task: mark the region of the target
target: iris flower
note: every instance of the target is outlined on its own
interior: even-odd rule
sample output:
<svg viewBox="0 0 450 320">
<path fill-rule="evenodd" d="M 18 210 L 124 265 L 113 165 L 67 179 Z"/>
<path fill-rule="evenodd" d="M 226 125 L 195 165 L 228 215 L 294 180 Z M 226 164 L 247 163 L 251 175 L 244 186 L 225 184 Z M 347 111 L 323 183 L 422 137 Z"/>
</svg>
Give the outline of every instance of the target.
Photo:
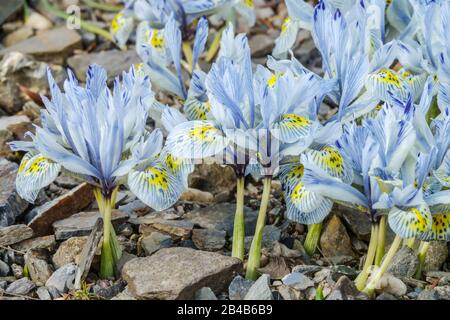
<svg viewBox="0 0 450 320">
<path fill-rule="evenodd" d="M 101 269 L 100 275 L 106 278 L 114 275 L 117 270 L 116 264 L 122 253 L 111 223 L 111 211 L 114 207 L 116 194 L 120 185 L 127 184 L 132 192 L 142 201 L 156 210 L 161 210 L 173 205 L 183 190 L 183 185 L 177 176 L 160 156 L 163 140 L 161 131 L 157 129 L 150 133 L 145 128 L 148 111 L 154 100 L 154 95 L 151 89 L 149 78 L 137 75 L 132 68 L 120 78 L 116 78 L 112 92 L 106 86 L 107 76 L 105 70 L 97 65 L 91 65 L 87 71 L 86 87 L 81 87 L 72 72 L 68 71 L 69 76 L 64 85 L 65 92 L 61 92 L 49 71 L 48 78 L 52 99 L 42 98 L 46 107 L 41 114 L 42 126 L 36 128 L 36 134 L 28 133 L 32 141 L 15 141 L 10 144 L 12 150 L 27 151 L 21 162 L 16 181 L 16 187 L 20 196 L 30 202 L 35 200 L 39 191 L 53 181 L 61 170 L 66 170 L 92 185 L 104 223 Z"/>
<path fill-rule="evenodd" d="M 182 159 L 202 159 L 210 157 L 217 157 L 220 163 L 224 162 L 233 167 L 237 176 L 237 203 L 235 219 L 235 226 L 233 236 L 233 256 L 244 259 L 244 214 L 243 210 L 244 190 L 244 178 L 249 159 L 241 148 L 231 141 L 237 136 L 235 130 L 247 130 L 255 127 L 255 116 L 254 96 L 252 82 L 251 60 L 247 37 L 237 36 L 236 39 L 230 39 L 230 43 L 239 45 L 236 51 L 229 55 L 223 49 L 218 60 L 212 67 L 209 73 L 203 77 L 202 73 L 194 73 L 190 91 L 197 92 L 198 101 L 204 100 L 208 102 L 208 108 L 202 111 L 198 108 L 193 108 L 188 99 L 183 107 L 190 121 L 184 121 L 180 115 L 175 111 L 168 109 L 163 115 L 165 122 L 180 123 L 170 131 L 167 141 L 167 150 L 176 157 Z"/>
</svg>

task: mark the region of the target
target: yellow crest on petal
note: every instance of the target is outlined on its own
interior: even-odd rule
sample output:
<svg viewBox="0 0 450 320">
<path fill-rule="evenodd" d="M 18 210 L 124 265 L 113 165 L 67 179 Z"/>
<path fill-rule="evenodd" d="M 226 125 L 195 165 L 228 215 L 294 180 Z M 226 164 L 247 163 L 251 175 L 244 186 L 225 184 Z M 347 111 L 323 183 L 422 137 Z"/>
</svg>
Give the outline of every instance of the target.
<svg viewBox="0 0 450 320">
<path fill-rule="evenodd" d="M 284 33 L 286 32 L 291 22 L 292 21 L 290 17 L 286 17 L 283 22 L 281 28 L 281 32 Z"/>
<path fill-rule="evenodd" d="M 342 173 L 344 161 L 343 157 L 341 155 L 336 149 L 328 147 L 326 147 L 321 150 L 321 155 L 325 164 L 328 168 L 338 172 L 338 174 Z"/>
<path fill-rule="evenodd" d="M 290 128 L 293 127 L 303 127 L 307 126 L 311 124 L 311 121 L 308 119 L 304 117 L 294 114 L 285 114 L 282 118 L 284 125 Z"/>
<path fill-rule="evenodd" d="M 253 0 L 243 0 L 244 5 L 248 7 L 248 8 L 252 8 L 254 7 L 254 3 Z"/>
<path fill-rule="evenodd" d="M 426 215 L 416 208 L 412 208 L 408 209 L 408 211 L 414 214 L 415 219 L 411 219 L 411 220 L 408 226 L 417 232 L 426 232 L 428 227 L 428 223 Z"/>
<path fill-rule="evenodd" d="M 112 20 L 111 25 L 112 32 L 115 33 L 123 26 L 123 20 L 122 20 L 124 15 L 123 12 L 118 12 L 120 13 L 116 14 Z"/>
<path fill-rule="evenodd" d="M 151 166 L 147 168 L 146 167 L 145 171 L 147 175 L 147 180 L 149 184 L 149 185 L 153 186 L 167 190 L 168 188 L 168 175 L 166 171 L 165 170 L 161 170 L 157 168 Z"/>
</svg>

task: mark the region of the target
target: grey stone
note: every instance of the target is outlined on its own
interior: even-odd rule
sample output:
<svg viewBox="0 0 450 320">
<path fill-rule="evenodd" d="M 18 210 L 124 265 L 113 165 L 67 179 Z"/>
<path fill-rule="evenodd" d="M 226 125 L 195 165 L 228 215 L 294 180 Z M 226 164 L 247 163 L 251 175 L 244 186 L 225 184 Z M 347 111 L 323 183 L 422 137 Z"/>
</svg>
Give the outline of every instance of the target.
<svg viewBox="0 0 450 320">
<path fill-rule="evenodd" d="M 5 1 L 0 3 L 0 24 L 3 24 L 9 17 L 13 15 L 17 12 L 21 10 L 22 10 L 24 3 L 23 5 L 23 0 L 8 0 L 10 1 Z"/>
<path fill-rule="evenodd" d="M 25 255 L 25 265 L 27 266 L 29 274 L 31 278 L 36 285 L 40 286 L 44 285 L 49 278 L 53 274 L 53 270 L 47 262 L 45 256 L 40 252 L 36 250 L 29 250 Z"/>
<path fill-rule="evenodd" d="M 42 286 L 37 289 L 36 293 L 38 296 L 40 300 L 52 300 L 60 297 L 61 296 L 58 290 L 54 287 L 46 287 Z"/>
<path fill-rule="evenodd" d="M 247 279 L 246 279 L 239 275 L 238 274 L 231 282 L 228 288 L 229 299 L 232 300 L 243 300 L 246 295 L 251 287 L 254 283 L 254 281 Z"/>
<path fill-rule="evenodd" d="M 146 255 L 148 256 L 163 248 L 167 248 L 171 246 L 173 242 L 171 237 L 168 235 L 155 231 L 150 234 L 145 236 L 142 238 L 141 245 L 144 250 Z"/>
<path fill-rule="evenodd" d="M 4 262 L 1 259 L 0 262 L 0 277 L 4 277 L 8 275 L 10 271 L 10 269 L 9 265 Z"/>
<path fill-rule="evenodd" d="M 62 64 L 64 58 L 71 54 L 76 49 L 81 49 L 81 37 L 77 32 L 64 26 L 64 27 L 55 28 L 50 30 L 46 30 L 39 33 L 35 36 L 17 43 L 7 48 L 0 51 L 0 55 L 4 55 L 11 52 L 20 52 L 24 54 L 28 54 L 33 56 L 39 60 L 46 61 L 51 61 L 55 63 L 61 62 Z"/>
<path fill-rule="evenodd" d="M 96 53 L 88 53 L 78 54 L 68 58 L 67 63 L 74 71 L 78 79 L 82 81 L 86 81 L 86 71 L 89 65 L 95 63 L 101 65 L 106 69 L 110 81 L 113 80 L 116 76 L 120 75 L 123 71 L 127 71 L 134 64 L 140 63 L 141 61 L 135 50 L 122 51 L 118 50 L 111 50 L 109 51 L 103 51 Z"/>
<path fill-rule="evenodd" d="M 417 300 L 440 300 L 440 298 L 438 292 L 434 289 L 426 289 L 419 293 Z"/>
<path fill-rule="evenodd" d="M 270 282 L 270 276 L 266 274 L 264 274 L 259 277 L 251 287 L 247 293 L 244 298 L 244 300 L 273 300 L 273 295 L 271 290 L 269 286 Z"/>
<path fill-rule="evenodd" d="M 443 241 L 431 241 L 429 248 L 426 255 L 424 267 L 424 271 L 431 271 L 440 270 L 442 266 L 447 259 L 449 252 L 448 245 L 447 247 L 447 242 Z"/>
<path fill-rule="evenodd" d="M 0 185 L 0 228 L 9 226 L 15 223 L 17 217 L 18 217 L 25 211 L 29 204 L 25 200 L 21 199 L 15 190 L 15 181 L 18 169 L 18 165 L 3 158 L 0 158 L 0 174 L 1 178 Z"/>
<path fill-rule="evenodd" d="M 178 248 L 165 248 L 148 257 L 134 259 L 126 263 L 122 271 L 122 277 L 128 284 L 128 288 L 134 297 L 145 299 L 192 299 L 196 291 L 202 287 L 207 286 L 216 292 L 224 290 L 235 274 L 242 270 L 242 263 L 239 259 L 225 256 L 215 253 L 202 251 L 186 248 L 176 247 Z"/>
<path fill-rule="evenodd" d="M 312 275 L 317 272 L 323 269 L 323 267 L 315 265 L 298 265 L 294 267 L 293 266 L 292 271 L 293 273 L 297 272 L 302 273 L 306 275 Z"/>
<path fill-rule="evenodd" d="M 202 228 L 207 229 L 225 230 L 228 236 L 232 236 L 234 226 L 235 204 L 229 203 L 221 203 L 215 205 L 190 211 L 184 217 L 185 220 L 189 221 Z M 258 212 L 247 207 L 244 208 L 245 220 L 245 224 L 244 226 L 246 235 L 253 235 L 257 218 Z"/>
<path fill-rule="evenodd" d="M 4 280 L 0 280 L 0 293 L 2 290 L 6 290 L 7 286 L 8 286 L 8 282 Z"/>
<path fill-rule="evenodd" d="M 65 293 L 74 288 L 74 283 L 77 266 L 72 263 L 63 266 L 56 270 L 47 281 L 45 285 L 47 287 L 53 287 L 57 289 L 60 293 Z"/>
<path fill-rule="evenodd" d="M 297 273 L 292 273 L 285 276 L 282 280 L 283 284 L 288 285 L 296 289 L 301 291 L 314 286 L 314 282 L 308 277 L 301 273 L 295 272 Z"/>
<path fill-rule="evenodd" d="M 376 300 L 398 300 L 394 295 L 384 292 L 382 293 L 378 296 L 377 296 Z"/>
<path fill-rule="evenodd" d="M 342 276 L 335 284 L 332 290 L 328 296 L 327 296 L 326 300 L 366 300 L 368 299 L 367 295 L 363 294 L 358 290 L 353 282 L 346 276 Z"/>
<path fill-rule="evenodd" d="M 14 263 L 11 265 L 11 269 L 13 274 L 15 278 L 19 279 L 23 277 L 24 275 L 23 276 L 24 271 L 22 266 Z"/>
<path fill-rule="evenodd" d="M 397 277 L 412 277 L 415 273 L 419 264 L 417 256 L 413 250 L 407 246 L 403 246 L 395 255 L 387 271 L 391 274 Z"/>
<path fill-rule="evenodd" d="M 344 207 L 346 206 L 338 206 L 338 210 L 340 213 L 343 221 L 347 228 L 349 228 L 352 232 L 352 233 L 356 235 L 358 239 L 368 241 L 370 240 L 371 228 L 371 222 L 367 214 L 364 213 L 355 209 Z"/>
<path fill-rule="evenodd" d="M 101 297 L 105 299 L 110 299 L 117 295 L 122 291 L 123 291 L 126 285 L 126 284 L 123 280 L 119 280 L 111 285 L 111 281 L 99 280 L 92 288 L 92 292 L 96 295 Z"/>
<path fill-rule="evenodd" d="M 16 140 L 23 140 L 26 132 L 29 131 L 35 131 L 30 120 L 27 115 L 14 115 L 10 116 L 0 117 L 0 155 L 6 155 L 10 154 L 11 150 L 7 143 Z"/>
<path fill-rule="evenodd" d="M 53 223 L 53 227 L 55 232 L 55 236 L 57 240 L 63 240 L 71 238 L 71 237 L 86 236 L 90 234 L 97 220 L 101 218 L 100 212 L 96 211 L 90 212 L 83 212 L 77 213 L 65 219 L 57 221 Z M 125 213 L 118 210 L 113 210 L 111 219 L 112 219 L 113 226 L 117 227 L 121 223 L 128 219 L 128 214 Z"/>
<path fill-rule="evenodd" d="M 250 38 L 249 43 L 250 49 L 251 47 L 252 57 L 256 58 L 263 57 L 271 52 L 271 51 L 274 46 L 274 41 L 271 37 L 266 34 L 257 34 Z"/>
<path fill-rule="evenodd" d="M 280 285 L 277 289 L 283 300 L 299 300 L 302 295 L 298 290 L 296 290 L 290 286 L 286 285 Z"/>
<path fill-rule="evenodd" d="M 204 287 L 200 289 L 195 293 L 195 300 L 218 300 L 216 296 L 212 290 L 208 287 Z"/>
<path fill-rule="evenodd" d="M 79 212 L 89 205 L 93 198 L 92 186 L 86 183 L 83 183 L 62 195 L 43 205 L 35 208 L 26 215 L 26 219 L 29 227 L 31 227 L 34 231 L 35 235 L 40 236 L 48 235 L 53 233 L 52 226 L 55 221 L 61 220 L 69 217 L 74 214 Z"/>
<path fill-rule="evenodd" d="M 39 287 L 36 291 L 36 295 L 37 294 L 40 300 L 52 300 L 52 297 L 50 293 L 47 288 L 42 286 L 43 287 Z"/>
<path fill-rule="evenodd" d="M 192 235 L 192 239 L 196 247 L 202 250 L 209 251 L 215 251 L 223 249 L 226 243 L 226 232 L 222 230 L 206 229 L 194 229 Z"/>
<path fill-rule="evenodd" d="M 15 295 L 25 295 L 27 294 L 37 286 L 30 280 L 26 277 L 20 279 L 15 281 L 8 286 L 5 292 L 8 294 Z"/>
<path fill-rule="evenodd" d="M 25 225 L 21 224 L 19 225 L 13 225 L 8 227 L 0 228 L 0 245 L 3 246 L 7 246 L 20 242 L 33 236 L 33 230 Z"/>
<path fill-rule="evenodd" d="M 9 47 L 32 36 L 33 34 L 33 29 L 29 26 L 23 26 L 18 29 L 8 34 L 3 40 L 4 46 Z"/>
</svg>

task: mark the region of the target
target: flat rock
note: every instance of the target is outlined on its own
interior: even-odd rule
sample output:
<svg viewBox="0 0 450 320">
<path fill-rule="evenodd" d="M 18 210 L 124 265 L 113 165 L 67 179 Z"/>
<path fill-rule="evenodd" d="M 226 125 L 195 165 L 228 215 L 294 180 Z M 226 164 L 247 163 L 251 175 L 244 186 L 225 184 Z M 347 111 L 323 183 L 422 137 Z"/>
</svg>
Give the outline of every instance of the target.
<svg viewBox="0 0 450 320">
<path fill-rule="evenodd" d="M 274 256 L 276 257 L 270 257 L 269 259 L 269 263 L 263 267 L 262 268 L 258 268 L 257 271 L 262 274 L 269 274 L 271 278 L 272 279 L 277 280 L 281 279 L 285 276 L 290 273 L 290 270 L 284 258 L 279 256 Z"/>
<path fill-rule="evenodd" d="M 8 294 L 17 295 L 25 295 L 27 294 L 37 286 L 31 281 L 31 280 L 26 277 L 25 277 L 11 283 L 7 288 L 5 292 Z"/>
<path fill-rule="evenodd" d="M 235 210 L 236 208 L 235 204 L 229 203 L 222 203 L 190 211 L 184 217 L 185 220 L 189 221 L 202 228 L 207 229 L 225 230 L 228 236 L 232 236 L 233 231 Z M 249 236 L 254 234 L 255 226 L 258 212 L 247 207 L 244 207 L 245 221 L 245 234 Z"/>
<path fill-rule="evenodd" d="M 363 294 L 358 290 L 353 282 L 346 276 L 342 276 L 335 284 L 331 292 L 327 297 L 326 300 L 366 300 L 368 299 L 367 295 Z"/>
<path fill-rule="evenodd" d="M 223 249 L 226 243 L 226 233 L 227 232 L 213 229 L 194 229 L 192 235 L 192 240 L 197 248 L 201 250 L 210 251 L 215 251 Z"/>
<path fill-rule="evenodd" d="M 8 1 L 2 1 L 0 4 L 0 24 L 1 24 L 11 16 L 23 8 L 24 2 L 23 0 L 10 0 Z"/>
<path fill-rule="evenodd" d="M 136 297 L 142 299 L 193 299 L 196 291 L 201 288 L 207 286 L 211 288 L 215 293 L 225 289 L 235 274 L 242 270 L 242 263 L 239 259 L 220 255 L 220 254 L 179 247 L 162 249 L 151 256 L 143 258 L 134 259 L 126 263 L 122 271 L 122 277 L 128 284 L 129 291 Z"/>
<path fill-rule="evenodd" d="M 110 81 L 123 72 L 121 71 L 127 71 L 134 64 L 140 63 L 141 61 L 135 50 L 122 51 L 116 50 L 111 50 L 109 51 L 104 51 L 96 53 L 88 53 L 78 54 L 68 58 L 67 63 L 74 71 L 78 79 L 82 81 L 86 81 L 86 71 L 89 65 L 94 63 L 101 65 L 106 69 Z"/>
<path fill-rule="evenodd" d="M 297 273 L 291 273 L 285 276 L 282 280 L 283 284 L 290 286 L 297 290 L 301 291 L 314 286 L 314 281 L 313 281 L 308 277 L 301 273 L 295 272 Z"/>
<path fill-rule="evenodd" d="M 26 252 L 29 250 L 38 249 L 48 249 L 50 252 L 56 245 L 55 235 L 49 235 L 47 236 L 40 237 L 28 239 L 12 245 L 12 248 L 19 251 Z"/>
<path fill-rule="evenodd" d="M 9 47 L 32 36 L 34 34 L 33 29 L 29 26 L 23 26 L 18 29 L 10 33 L 3 39 L 3 43 L 5 47 Z"/>
<path fill-rule="evenodd" d="M 74 288 L 74 283 L 77 266 L 72 263 L 65 265 L 56 270 L 46 282 L 45 287 L 53 287 L 57 289 L 60 293 L 65 293 Z"/>
<path fill-rule="evenodd" d="M 193 188 L 188 188 L 188 190 L 187 190 L 181 194 L 180 199 L 182 201 L 187 201 L 205 203 L 212 203 L 214 200 L 214 196 L 212 193 L 205 191 L 200 190 Z"/>
<path fill-rule="evenodd" d="M 33 230 L 25 225 L 21 224 L 2 228 L 0 228 L 0 245 L 3 246 L 7 246 L 23 241 L 23 240 L 31 238 L 33 235 Z"/>
<path fill-rule="evenodd" d="M 52 234 L 52 224 L 57 221 L 67 218 L 88 206 L 93 199 L 92 187 L 86 183 L 82 183 L 77 187 L 47 203 L 34 209 L 26 216 L 29 225 L 34 231 L 37 236 L 42 236 Z"/>
<path fill-rule="evenodd" d="M 20 197 L 15 190 L 15 181 L 18 169 L 18 165 L 5 159 L 0 158 L 0 176 L 2 177 L 0 183 L 0 227 L 5 227 L 15 223 L 16 218 L 22 214 L 28 207 L 28 203 Z"/>
<path fill-rule="evenodd" d="M 10 271 L 10 268 L 8 264 L 1 260 L 0 261 L 0 277 L 4 277 L 8 275 Z"/>
<path fill-rule="evenodd" d="M 155 231 L 147 235 L 142 238 L 141 245 L 146 255 L 148 256 L 163 248 L 167 248 L 171 246 L 173 242 L 171 237 L 168 235 Z"/>
<path fill-rule="evenodd" d="M 358 239 L 366 241 L 370 241 L 371 227 L 371 222 L 369 218 L 366 214 L 354 209 L 343 206 L 338 206 L 338 211 L 339 211 L 343 221 L 347 228 L 354 234 L 355 234 Z"/>
<path fill-rule="evenodd" d="M 42 94 L 46 94 L 48 89 L 48 85 L 46 73 L 49 66 L 57 83 L 61 83 L 66 76 L 65 71 L 61 66 L 53 65 L 49 65 L 43 62 L 36 61 L 31 57 L 19 52 L 10 52 L 4 56 L 0 63 L 0 98 L 0 109 L 9 114 L 14 114 L 21 110 L 28 98 L 22 93 L 18 84 L 23 86 L 34 92 Z"/>
<path fill-rule="evenodd" d="M 247 293 L 254 283 L 255 281 L 243 278 L 242 276 L 238 275 L 231 282 L 228 288 L 229 299 L 232 300 L 243 300 Z"/>
<path fill-rule="evenodd" d="M 112 300 L 137 300 L 129 291 L 127 286 L 124 290 L 111 299 Z"/>
<path fill-rule="evenodd" d="M 25 265 L 26 265 L 30 276 L 32 280 L 35 284 L 39 286 L 43 286 L 53 273 L 53 269 L 50 266 L 46 261 L 47 257 L 38 250 L 31 250 L 26 253 L 24 257 L 25 261 Z"/>
<path fill-rule="evenodd" d="M 81 36 L 75 31 L 66 27 L 60 27 L 49 30 L 42 31 L 35 36 L 17 43 L 7 48 L 0 51 L 0 55 L 4 55 L 10 52 L 16 51 L 34 56 L 38 60 L 55 62 L 55 59 L 61 62 L 76 49 L 81 49 Z"/>
<path fill-rule="evenodd" d="M 54 222 L 53 225 L 55 236 L 57 240 L 63 240 L 68 239 L 72 237 L 83 236 L 89 235 L 93 228 L 97 220 L 101 218 L 101 214 L 97 211 L 92 211 L 90 212 L 82 212 L 74 214 L 69 217 L 65 219 Z M 128 219 L 128 214 L 125 213 L 118 210 L 113 210 L 111 218 L 114 226 L 117 227 L 121 223 Z"/>
<path fill-rule="evenodd" d="M 325 225 L 320 238 L 320 245 L 321 251 L 325 257 L 329 258 L 337 256 L 349 256 L 354 257 L 355 255 L 352 250 L 350 237 L 349 236 L 344 225 L 342 223 L 340 219 L 337 215 L 332 215 L 331 217 Z"/>
<path fill-rule="evenodd" d="M 264 274 L 259 277 L 251 287 L 247 293 L 244 298 L 244 300 L 273 300 L 273 295 L 271 290 L 269 286 L 270 282 L 270 277 L 268 274 Z"/>
<path fill-rule="evenodd" d="M 56 268 L 59 268 L 70 263 L 78 264 L 80 259 L 81 254 L 88 238 L 86 235 L 82 237 L 73 237 L 62 242 L 53 256 L 52 261 Z"/>
<path fill-rule="evenodd" d="M 387 271 L 391 274 L 396 277 L 406 277 L 408 278 L 414 276 L 418 266 L 419 262 L 417 256 L 413 250 L 407 246 L 403 246 L 395 255 Z"/>
<path fill-rule="evenodd" d="M 43 287 L 39 287 L 36 291 L 36 295 L 37 294 L 40 300 L 52 300 L 60 297 L 61 296 L 59 292 L 56 288 L 52 287 L 48 287 L 42 286 Z"/>
<path fill-rule="evenodd" d="M 429 248 L 426 255 L 424 267 L 424 271 L 433 271 L 440 270 L 442 266 L 447 259 L 449 254 L 449 250 L 447 244 L 447 242 L 443 241 L 431 241 Z"/>
<path fill-rule="evenodd" d="M 154 219 L 151 223 L 147 224 L 141 224 L 139 228 L 139 232 L 143 234 L 149 234 L 156 230 L 169 234 L 175 238 L 190 239 L 192 231 L 194 227 L 193 223 L 189 221 L 179 220 L 166 220 L 161 218 L 159 219 Z"/>
<path fill-rule="evenodd" d="M 254 57 L 263 57 L 267 54 L 269 54 L 274 46 L 274 39 L 266 34 L 258 34 L 253 36 L 252 36 L 249 41 L 249 45 L 251 49 L 252 55 Z"/>
</svg>

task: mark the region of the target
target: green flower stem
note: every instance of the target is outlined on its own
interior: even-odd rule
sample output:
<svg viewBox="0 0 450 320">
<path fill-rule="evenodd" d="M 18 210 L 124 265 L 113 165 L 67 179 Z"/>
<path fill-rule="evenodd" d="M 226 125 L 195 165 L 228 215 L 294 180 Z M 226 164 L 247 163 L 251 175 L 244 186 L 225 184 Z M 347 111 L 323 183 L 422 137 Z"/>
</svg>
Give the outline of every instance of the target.
<svg viewBox="0 0 450 320">
<path fill-rule="evenodd" d="M 385 249 L 386 231 L 387 226 L 386 215 L 382 216 L 379 222 L 377 246 L 375 260 L 375 265 L 380 266 L 382 260 L 385 252 Z"/>
<path fill-rule="evenodd" d="M 237 181 L 236 204 L 236 210 L 235 214 L 233 235 L 232 252 L 232 256 L 238 258 L 243 261 L 244 259 L 245 252 L 244 237 L 245 239 L 244 220 L 244 177 L 238 177 Z"/>
<path fill-rule="evenodd" d="M 100 270 L 100 277 L 104 279 L 114 277 L 117 271 L 117 263 L 121 256 L 121 249 L 114 230 L 111 220 L 112 210 L 115 205 L 117 191 L 117 187 L 112 193 L 112 194 L 109 198 L 105 198 L 100 189 L 95 189 L 94 194 L 97 200 L 99 210 L 103 219 L 103 239 Z"/>
<path fill-rule="evenodd" d="M 413 236 L 412 238 L 406 239 L 404 241 L 404 245 L 408 246 L 409 248 L 414 249 L 415 243 L 415 239 Z"/>
<path fill-rule="evenodd" d="M 376 252 L 378 239 L 378 234 L 379 224 L 373 223 L 371 229 L 371 235 L 367 255 L 364 264 L 363 269 L 358 276 L 355 281 L 356 286 L 358 290 L 362 291 L 364 289 L 369 273 L 369 269 L 373 264 Z"/>
<path fill-rule="evenodd" d="M 419 265 L 415 275 L 416 280 L 421 278 L 425 262 L 427 252 L 429 248 L 430 244 L 430 242 L 421 241 L 418 254 Z"/>
<path fill-rule="evenodd" d="M 306 238 L 304 243 L 304 247 L 308 255 L 312 256 L 316 250 L 317 248 L 320 237 L 321 232 L 323 223 L 322 222 L 320 223 L 308 225 L 308 230 Z"/>
<path fill-rule="evenodd" d="M 256 280 L 258 276 L 257 270 L 260 266 L 261 252 L 262 237 L 265 224 L 266 217 L 266 213 L 269 201 L 270 196 L 271 180 L 272 180 L 270 176 L 268 176 L 263 179 L 263 192 L 259 212 L 256 225 L 255 234 L 252 241 L 249 253 L 249 259 L 247 264 L 246 277 L 247 279 Z"/>
<path fill-rule="evenodd" d="M 44 10 L 51 14 L 55 16 L 66 20 L 70 19 L 74 19 L 78 22 L 80 27 L 85 30 L 92 33 L 96 34 L 104 38 L 109 41 L 114 42 L 112 36 L 109 31 L 107 31 L 89 22 L 83 20 L 75 16 L 70 15 L 64 12 L 53 6 L 46 0 L 41 0 Z"/>
<path fill-rule="evenodd" d="M 207 51 L 205 60 L 209 63 L 210 62 L 211 62 L 218 51 L 220 46 L 221 39 L 224 28 L 221 28 L 215 35 L 211 44 L 208 50 Z"/>
<path fill-rule="evenodd" d="M 123 8 L 124 7 L 115 5 L 103 3 L 98 3 L 97 1 L 91 0 L 82 0 L 85 4 L 92 8 L 101 10 L 105 11 L 114 12 L 118 12 L 123 9 Z"/>
<path fill-rule="evenodd" d="M 402 238 L 397 235 L 394 240 L 381 265 L 377 272 L 371 279 L 363 291 L 364 292 L 370 297 L 373 297 L 375 289 L 377 286 L 380 280 L 388 268 L 392 260 L 400 246 L 402 242 Z"/>
</svg>

